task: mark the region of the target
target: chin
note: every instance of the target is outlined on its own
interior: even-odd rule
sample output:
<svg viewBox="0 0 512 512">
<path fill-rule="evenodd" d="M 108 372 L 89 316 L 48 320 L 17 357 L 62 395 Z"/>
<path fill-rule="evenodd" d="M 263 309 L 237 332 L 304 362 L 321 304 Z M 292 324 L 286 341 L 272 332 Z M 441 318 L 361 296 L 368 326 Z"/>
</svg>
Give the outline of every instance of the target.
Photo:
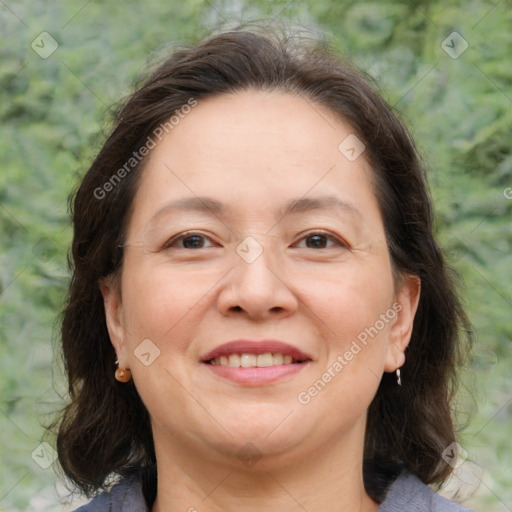
<svg viewBox="0 0 512 512">
<path fill-rule="evenodd" d="M 245 469 L 252 472 L 265 472 L 278 469 L 297 460 L 296 446 L 301 443 L 296 439 L 291 441 L 288 435 L 280 436 L 262 436 L 260 433 L 260 438 L 252 438 L 247 432 L 247 435 L 237 435 L 227 443 L 213 443 L 213 447 L 219 452 L 226 457 L 229 464 L 235 464 L 238 469 Z M 289 434 L 289 430 L 284 433 Z"/>
</svg>

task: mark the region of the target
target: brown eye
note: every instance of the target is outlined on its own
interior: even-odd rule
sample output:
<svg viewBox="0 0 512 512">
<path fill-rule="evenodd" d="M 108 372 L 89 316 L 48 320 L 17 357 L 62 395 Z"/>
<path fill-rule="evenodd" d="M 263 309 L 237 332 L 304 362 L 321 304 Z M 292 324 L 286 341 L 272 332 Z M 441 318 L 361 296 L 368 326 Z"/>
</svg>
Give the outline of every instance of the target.
<svg viewBox="0 0 512 512">
<path fill-rule="evenodd" d="M 173 238 L 165 244 L 164 248 L 167 249 L 173 248 L 184 249 L 198 249 L 205 248 L 206 241 L 210 240 L 209 237 L 199 233 L 195 233 L 189 232 L 190 233 L 185 233 Z"/>
<path fill-rule="evenodd" d="M 325 233 L 319 232 L 314 232 L 316 233 L 311 233 L 303 237 L 300 241 L 306 241 L 306 248 L 321 249 L 327 249 L 333 247 L 333 246 L 328 247 L 327 244 L 331 241 L 336 245 L 340 247 L 344 247 L 348 248 L 348 244 L 333 235 Z"/>
</svg>

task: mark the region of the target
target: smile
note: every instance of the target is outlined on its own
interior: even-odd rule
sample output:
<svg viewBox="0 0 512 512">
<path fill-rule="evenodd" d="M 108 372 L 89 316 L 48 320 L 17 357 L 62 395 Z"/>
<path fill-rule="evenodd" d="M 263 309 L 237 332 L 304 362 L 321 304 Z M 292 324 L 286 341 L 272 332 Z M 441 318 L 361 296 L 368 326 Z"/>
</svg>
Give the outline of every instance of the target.
<svg viewBox="0 0 512 512">
<path fill-rule="evenodd" d="M 275 366 L 295 364 L 302 362 L 294 359 L 290 354 L 274 353 L 256 354 L 245 353 L 241 354 L 231 354 L 228 356 L 223 356 L 212 359 L 207 363 L 214 365 L 220 366 L 250 368 L 254 367 L 263 368 Z"/>
<path fill-rule="evenodd" d="M 296 374 L 313 362 L 312 357 L 292 344 L 277 340 L 256 340 L 238 339 L 219 345 L 202 356 L 200 362 L 217 377 L 248 386 L 259 386 L 267 384 L 271 384 Z"/>
</svg>

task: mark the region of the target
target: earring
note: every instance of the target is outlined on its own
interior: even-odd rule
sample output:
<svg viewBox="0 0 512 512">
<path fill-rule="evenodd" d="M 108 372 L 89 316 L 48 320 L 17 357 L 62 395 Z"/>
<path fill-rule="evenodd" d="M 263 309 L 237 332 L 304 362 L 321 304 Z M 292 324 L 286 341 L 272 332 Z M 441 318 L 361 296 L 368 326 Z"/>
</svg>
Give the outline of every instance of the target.
<svg viewBox="0 0 512 512">
<path fill-rule="evenodd" d="M 120 382 L 126 383 L 126 382 L 130 381 L 131 377 L 131 373 L 130 369 L 122 368 L 118 367 L 115 372 L 115 378 Z M 119 365 L 119 362 L 118 358 L 116 358 L 115 364 Z"/>
<path fill-rule="evenodd" d="M 401 373 L 399 367 L 396 371 L 397 383 L 400 387 L 402 385 L 401 378 Z"/>
</svg>

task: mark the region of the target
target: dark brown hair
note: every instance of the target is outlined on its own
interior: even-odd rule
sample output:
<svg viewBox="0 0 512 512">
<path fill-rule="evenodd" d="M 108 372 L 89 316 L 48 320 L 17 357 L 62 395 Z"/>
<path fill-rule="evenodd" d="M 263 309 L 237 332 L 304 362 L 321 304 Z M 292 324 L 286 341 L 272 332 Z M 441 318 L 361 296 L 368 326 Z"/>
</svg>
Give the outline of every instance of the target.
<svg viewBox="0 0 512 512">
<path fill-rule="evenodd" d="M 385 373 L 368 413 L 365 449 L 364 479 L 368 494 L 378 501 L 401 467 L 406 467 L 426 483 L 442 483 L 452 470 L 440 455 L 455 439 L 450 403 L 455 387 L 455 369 L 460 357 L 461 335 L 469 326 L 433 232 L 433 212 L 422 165 L 411 136 L 391 107 L 383 99 L 370 78 L 336 55 L 322 43 L 242 28 L 219 34 L 175 52 L 153 72 L 117 112 L 115 126 L 78 188 L 72 207 L 74 230 L 71 259 L 72 277 L 62 323 L 62 351 L 69 382 L 70 401 L 60 417 L 57 440 L 58 456 L 63 471 L 88 497 L 105 486 L 111 476 L 136 468 L 154 468 L 156 462 L 149 417 L 133 383 L 121 384 L 114 379 L 115 354 L 108 335 L 99 280 L 120 270 L 123 261 L 118 246 L 123 244 L 130 209 L 145 159 L 133 166 L 103 195 L 104 185 L 145 144 L 154 131 L 190 101 L 250 89 L 277 90 L 297 94 L 324 107 L 349 123 L 366 147 L 365 155 L 374 170 L 376 194 L 383 218 L 391 260 L 397 275 L 413 274 L 421 278 L 421 296 L 402 374 L 403 386 L 397 386 L 393 375 Z"/>
</svg>

